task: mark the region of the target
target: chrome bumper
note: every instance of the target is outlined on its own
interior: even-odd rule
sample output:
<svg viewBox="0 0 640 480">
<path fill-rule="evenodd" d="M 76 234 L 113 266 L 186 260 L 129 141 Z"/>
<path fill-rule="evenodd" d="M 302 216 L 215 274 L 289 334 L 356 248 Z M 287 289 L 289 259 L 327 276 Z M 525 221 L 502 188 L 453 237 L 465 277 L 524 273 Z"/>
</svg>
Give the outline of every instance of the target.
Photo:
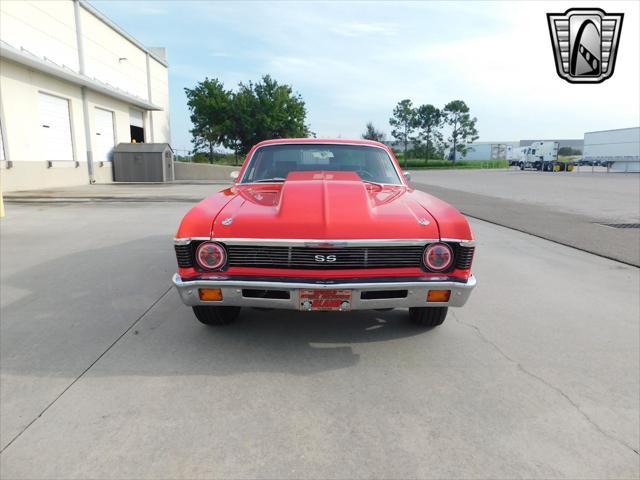
<svg viewBox="0 0 640 480">
<path fill-rule="evenodd" d="M 173 282 L 184 304 L 191 306 L 201 305 L 254 307 L 301 310 L 300 289 L 330 290 L 347 289 L 352 291 L 350 310 L 443 306 L 459 307 L 464 305 L 476 284 L 475 276 L 471 276 L 466 283 L 451 281 L 433 281 L 429 280 L 417 281 L 378 281 L 367 283 L 335 280 L 331 283 L 319 283 L 260 280 L 236 280 L 227 278 L 183 281 L 177 273 L 173 278 Z M 243 289 L 262 290 L 277 290 L 289 292 L 289 299 L 247 297 L 243 295 Z M 361 299 L 362 292 L 380 291 L 384 290 L 407 290 L 407 296 L 400 298 Z M 223 301 L 202 301 L 199 297 L 198 288 L 221 288 Z M 446 290 L 451 290 L 449 302 L 426 302 L 427 294 L 430 290 Z"/>
</svg>

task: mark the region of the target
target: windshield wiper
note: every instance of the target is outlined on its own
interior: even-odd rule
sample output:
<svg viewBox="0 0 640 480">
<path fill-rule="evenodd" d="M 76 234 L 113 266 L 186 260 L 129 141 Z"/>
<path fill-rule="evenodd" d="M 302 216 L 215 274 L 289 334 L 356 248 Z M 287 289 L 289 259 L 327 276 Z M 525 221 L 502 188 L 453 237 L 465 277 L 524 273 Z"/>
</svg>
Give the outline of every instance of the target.
<svg viewBox="0 0 640 480">
<path fill-rule="evenodd" d="M 278 182 L 284 182 L 285 180 L 285 178 L 279 177 L 273 177 L 275 178 L 270 178 L 255 180 L 255 183 L 259 183 Z"/>
</svg>

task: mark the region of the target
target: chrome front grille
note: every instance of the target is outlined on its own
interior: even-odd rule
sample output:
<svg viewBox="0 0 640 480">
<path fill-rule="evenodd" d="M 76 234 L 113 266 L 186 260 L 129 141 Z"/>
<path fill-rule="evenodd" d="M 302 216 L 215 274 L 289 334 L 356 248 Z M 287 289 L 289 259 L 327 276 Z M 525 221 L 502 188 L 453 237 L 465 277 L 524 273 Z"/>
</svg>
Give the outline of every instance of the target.
<svg viewBox="0 0 640 480">
<path fill-rule="evenodd" d="M 423 250 L 424 246 L 396 246 L 323 248 L 278 246 L 227 245 L 229 266 L 235 266 L 271 268 L 328 269 L 358 269 L 404 267 L 420 267 Z"/>
<path fill-rule="evenodd" d="M 227 266 L 270 268 L 327 269 L 357 269 L 407 267 L 416 267 L 423 268 L 422 261 L 423 246 L 383 246 L 327 248 L 249 245 L 225 245 L 228 255 Z M 451 243 L 454 254 L 454 268 L 461 269 L 470 269 L 473 260 L 475 248 Z M 175 245 L 176 254 L 178 265 L 183 268 L 194 267 L 194 250 L 200 242 L 192 242 L 185 245 Z"/>
</svg>

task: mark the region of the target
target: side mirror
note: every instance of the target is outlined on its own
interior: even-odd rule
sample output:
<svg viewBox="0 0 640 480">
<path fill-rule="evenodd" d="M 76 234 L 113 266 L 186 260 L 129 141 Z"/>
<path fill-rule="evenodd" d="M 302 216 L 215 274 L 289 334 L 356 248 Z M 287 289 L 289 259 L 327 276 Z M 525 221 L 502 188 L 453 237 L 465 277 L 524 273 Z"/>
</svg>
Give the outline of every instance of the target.
<svg viewBox="0 0 640 480">
<path fill-rule="evenodd" d="M 408 171 L 403 171 L 403 174 L 407 182 L 410 182 L 411 180 L 411 173 Z"/>
<path fill-rule="evenodd" d="M 232 171 L 230 174 L 230 178 L 234 181 L 236 181 L 238 179 L 239 175 L 239 171 Z"/>
</svg>

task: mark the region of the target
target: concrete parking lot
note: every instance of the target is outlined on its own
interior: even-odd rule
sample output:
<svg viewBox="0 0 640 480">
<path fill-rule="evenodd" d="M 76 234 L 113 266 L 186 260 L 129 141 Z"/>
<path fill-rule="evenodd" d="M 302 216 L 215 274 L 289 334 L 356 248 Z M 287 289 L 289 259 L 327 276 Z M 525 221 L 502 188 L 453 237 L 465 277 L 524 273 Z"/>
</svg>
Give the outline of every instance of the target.
<svg viewBox="0 0 640 480">
<path fill-rule="evenodd" d="M 541 207 L 572 214 L 587 216 L 602 222 L 640 222 L 640 173 L 607 173 L 603 167 L 596 167 L 601 170 L 594 173 L 584 167 L 582 171 L 564 172 L 540 172 L 531 170 L 521 171 L 515 168 L 508 169 L 460 170 L 418 170 L 410 172 L 416 184 L 434 186 L 516 202 L 535 205 Z"/>
<path fill-rule="evenodd" d="M 624 224 L 640 224 L 640 175 L 632 173 L 580 172 L 543 172 L 510 170 L 468 170 L 418 171 L 412 172 L 414 186 L 438 196 L 455 205 L 465 214 L 477 218 L 632 265 L 640 267 L 640 228 L 616 228 Z"/>
<path fill-rule="evenodd" d="M 0 423 L 0 477 L 9 478 L 637 478 L 640 474 L 640 379 L 640 272 L 635 267 L 487 222 L 471 220 L 480 245 L 473 268 L 480 283 L 466 307 L 451 311 L 442 327 L 425 331 L 408 324 L 405 311 L 332 314 L 245 310 L 235 325 L 216 330 L 200 325 L 169 284 L 175 265 L 171 239 L 180 219 L 193 201 L 215 186 L 150 187 L 144 195 L 106 193 L 101 201 L 88 201 L 80 194 L 63 202 L 31 198 L 34 203 L 9 202 L 1 226 Z"/>
</svg>

